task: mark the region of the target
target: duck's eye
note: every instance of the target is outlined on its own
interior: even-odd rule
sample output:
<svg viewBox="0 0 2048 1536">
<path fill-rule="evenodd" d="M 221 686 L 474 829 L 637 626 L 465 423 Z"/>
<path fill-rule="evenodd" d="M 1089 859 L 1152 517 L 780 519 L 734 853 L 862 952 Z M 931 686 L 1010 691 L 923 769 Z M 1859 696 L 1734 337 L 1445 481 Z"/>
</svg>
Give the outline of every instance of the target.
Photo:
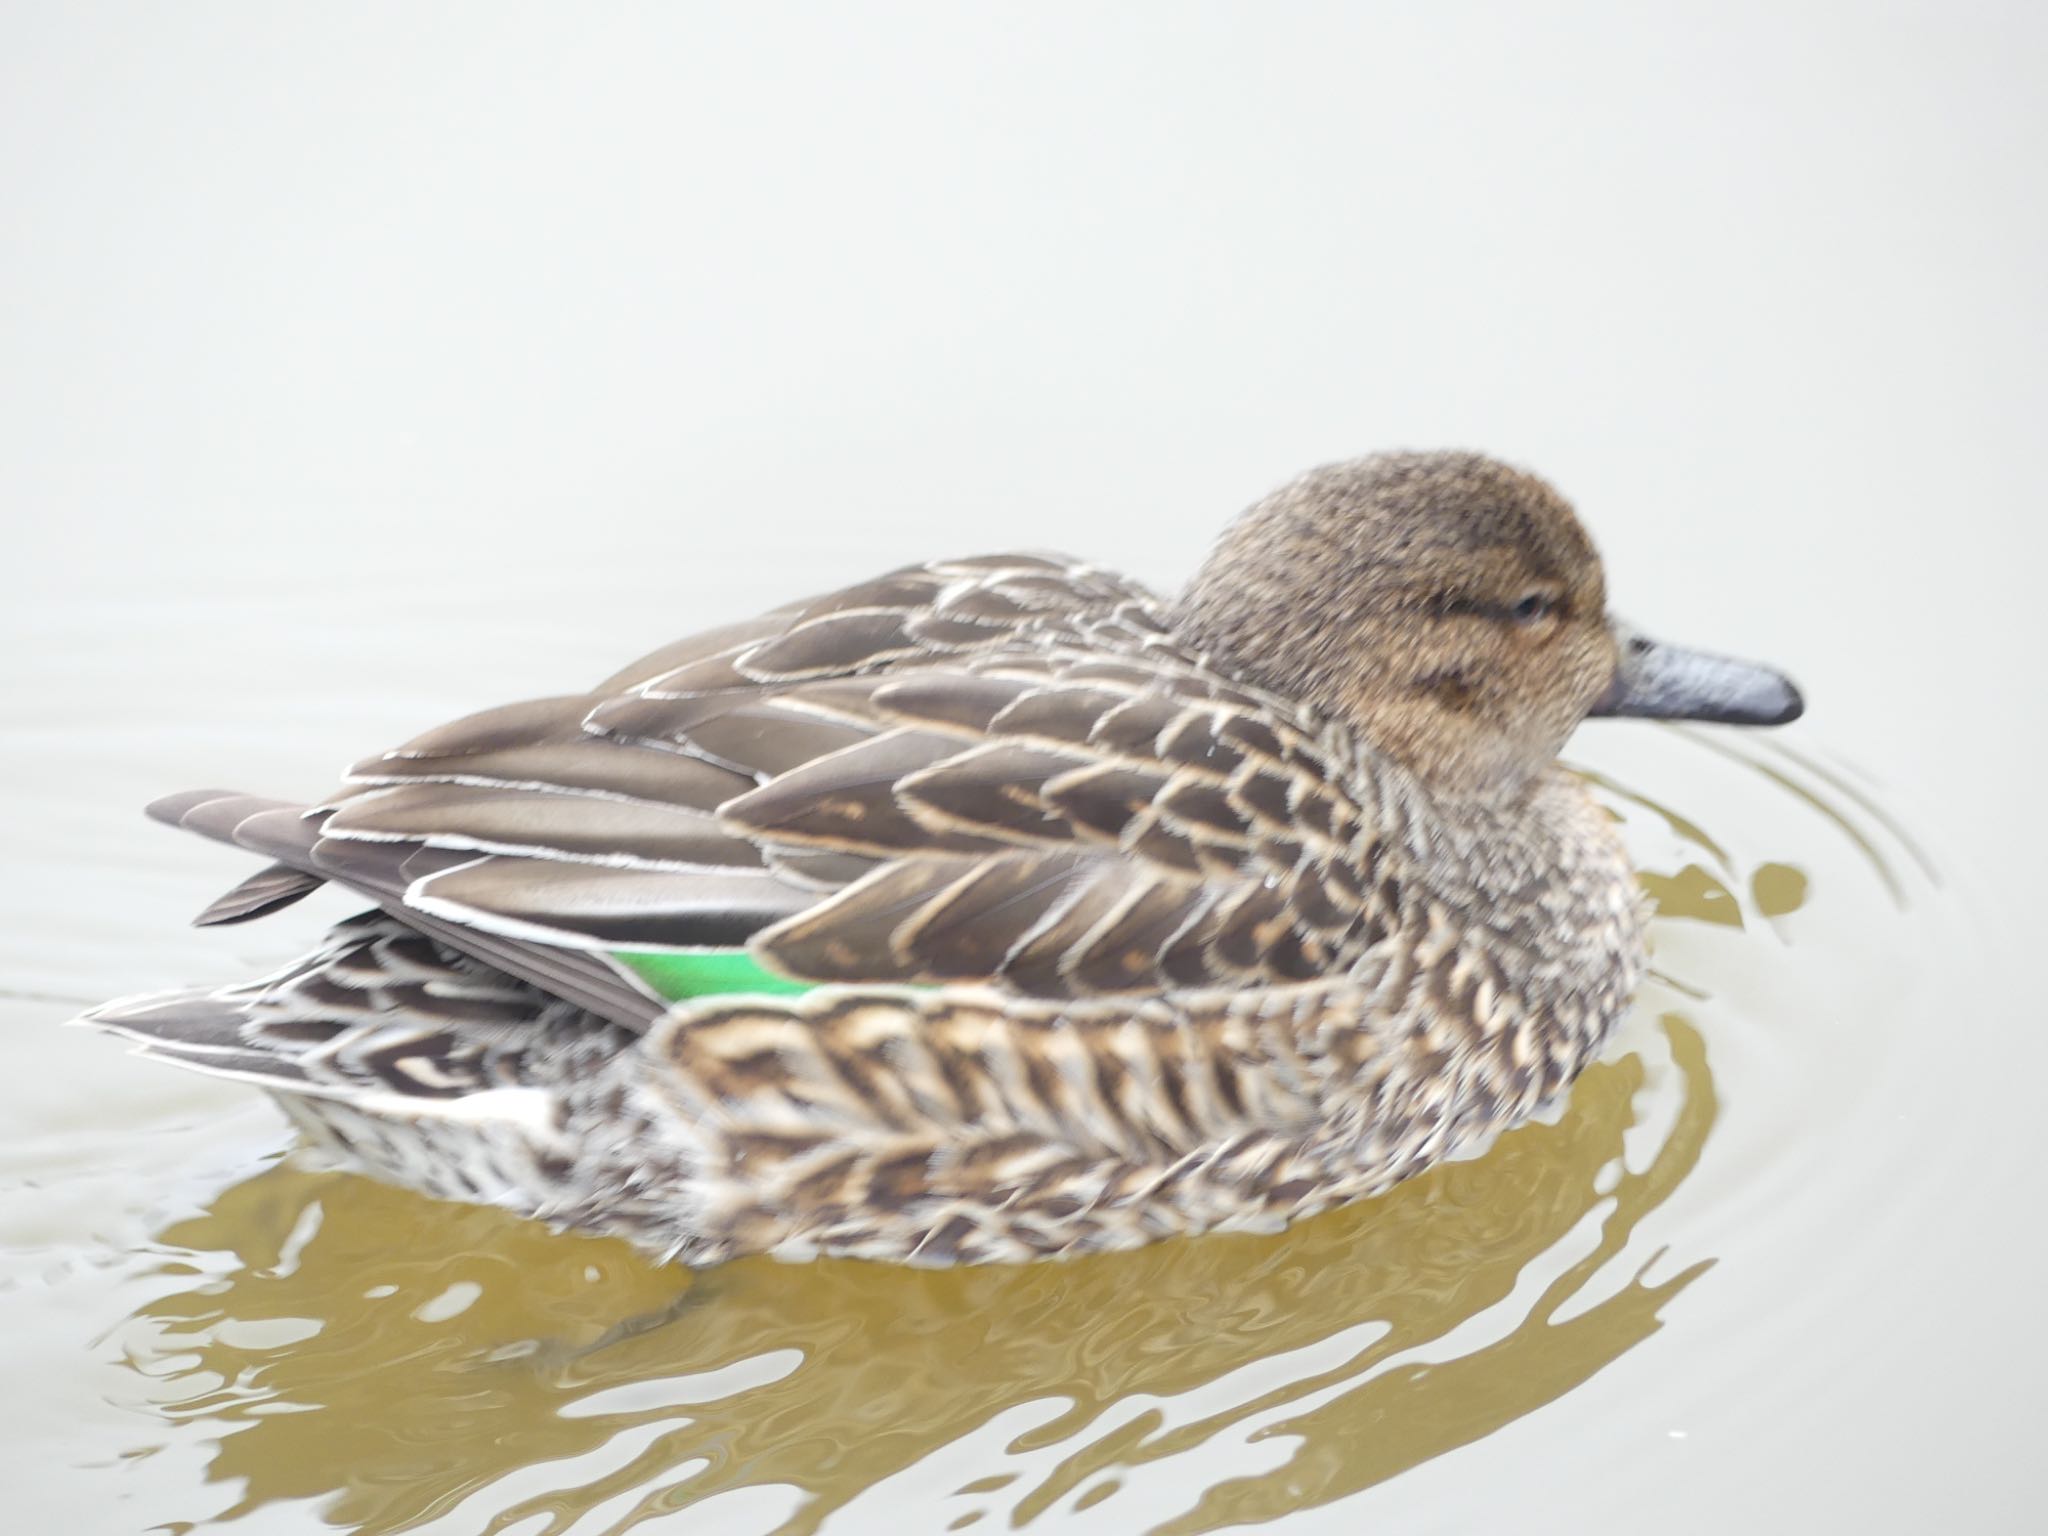
<svg viewBox="0 0 2048 1536">
<path fill-rule="evenodd" d="M 1546 593 L 1532 592 L 1526 595 L 1509 609 L 1509 616 L 1517 625 L 1530 625 L 1550 617 L 1557 611 L 1557 600 Z"/>
</svg>

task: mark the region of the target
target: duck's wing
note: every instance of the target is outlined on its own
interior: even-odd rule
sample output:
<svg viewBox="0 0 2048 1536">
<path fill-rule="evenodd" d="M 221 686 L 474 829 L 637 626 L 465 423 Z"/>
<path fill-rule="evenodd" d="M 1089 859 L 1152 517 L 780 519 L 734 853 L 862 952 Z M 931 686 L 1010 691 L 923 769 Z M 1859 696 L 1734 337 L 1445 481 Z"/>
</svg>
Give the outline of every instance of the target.
<svg viewBox="0 0 2048 1536">
<path fill-rule="evenodd" d="M 657 653 L 585 695 L 513 705 L 449 725 L 353 769 L 343 796 L 303 817 L 304 852 L 251 842 L 287 866 L 237 903 L 265 911 L 303 870 L 356 885 L 442 940 L 622 1023 L 643 1024 L 663 1007 L 632 963 L 654 953 L 747 945 L 770 968 L 810 982 L 985 981 L 1035 996 L 1064 996 L 1317 976 L 1371 924 L 1369 822 L 1311 719 L 1219 677 L 1171 640 L 1150 593 L 1081 563 L 1036 557 L 994 557 L 911 568 Z"/>
<path fill-rule="evenodd" d="M 1373 885 L 1378 826 L 1317 734 L 1270 699 L 1240 691 L 1158 636 L 1087 621 L 1023 647 L 872 684 L 864 705 L 881 730 L 868 741 L 785 771 L 723 808 L 723 821 L 767 847 L 881 859 L 869 872 L 752 937 L 753 950 L 781 971 L 822 981 L 990 982 L 1033 997 L 1059 998 L 1304 981 L 1322 976 L 1371 940 L 1392 899 Z"/>
</svg>

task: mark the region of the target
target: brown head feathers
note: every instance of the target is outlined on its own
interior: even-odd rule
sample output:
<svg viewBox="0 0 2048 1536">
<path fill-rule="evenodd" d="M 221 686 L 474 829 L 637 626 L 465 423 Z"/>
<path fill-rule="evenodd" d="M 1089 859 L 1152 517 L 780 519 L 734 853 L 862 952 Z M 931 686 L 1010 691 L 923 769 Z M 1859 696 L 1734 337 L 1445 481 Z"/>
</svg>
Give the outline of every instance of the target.
<svg viewBox="0 0 2048 1536">
<path fill-rule="evenodd" d="M 1513 797 L 1549 762 L 1613 677 L 1616 661 L 1598 555 L 1568 503 L 1542 480 L 1476 453 L 1380 454 L 1314 469 L 1260 501 L 1227 530 L 1175 609 L 1175 624 L 1237 673 L 1349 723 L 1367 745 L 1402 763 L 1433 792 L 1452 796 Z"/>
</svg>

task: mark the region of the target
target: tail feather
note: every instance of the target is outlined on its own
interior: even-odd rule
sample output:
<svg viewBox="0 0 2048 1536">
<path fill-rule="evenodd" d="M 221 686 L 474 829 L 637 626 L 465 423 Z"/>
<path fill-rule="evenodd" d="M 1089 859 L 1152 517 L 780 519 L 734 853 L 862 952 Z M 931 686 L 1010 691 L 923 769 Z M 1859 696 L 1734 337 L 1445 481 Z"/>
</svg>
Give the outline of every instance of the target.
<svg viewBox="0 0 2048 1536">
<path fill-rule="evenodd" d="M 435 942 L 399 918 L 367 912 L 335 926 L 321 947 L 269 975 L 215 988 L 172 990 L 118 999 L 91 1010 L 77 1020 L 123 1036 L 148 1055 L 219 1075 L 240 1077 L 280 1091 L 348 1096 L 375 1093 L 446 1102 L 524 1080 L 533 1050 L 543 1062 L 582 1053 L 594 1063 L 615 1054 L 631 1037 L 532 986 Z"/>
<path fill-rule="evenodd" d="M 154 1042 L 138 1044 L 133 1054 L 149 1059 L 163 1061 L 211 1076 L 257 1085 L 273 1091 L 347 1098 L 357 1095 L 354 1089 L 314 1082 L 291 1061 L 270 1053 L 251 1049 L 190 1049 Z"/>
<path fill-rule="evenodd" d="M 494 1204 L 529 1215 L 563 1220 L 591 1202 L 576 1143 L 565 1132 L 569 1095 L 623 1064 L 638 1036 L 468 954 L 439 943 L 404 918 L 373 910 L 337 924 L 320 948 L 265 978 L 216 988 L 162 992 L 115 1000 L 78 1020 L 125 1036 L 140 1056 L 265 1089 L 316 1149 L 346 1166 L 434 1196 Z M 241 822 L 226 814 L 211 824 L 231 829 Z"/>
<path fill-rule="evenodd" d="M 408 889 L 424 872 L 476 859 L 475 852 L 437 849 L 410 842 L 354 842 L 321 838 L 331 810 L 210 788 L 163 797 L 145 808 L 153 819 L 270 857 L 275 863 L 218 898 L 196 920 L 201 924 L 243 921 L 290 904 L 331 879 L 362 893 L 408 926 L 545 989 L 556 996 L 635 1029 L 643 1029 L 664 1011 L 666 1004 L 603 954 L 526 941 L 475 929 L 415 908 L 407 899 Z"/>
<path fill-rule="evenodd" d="M 253 1021 L 251 1005 L 264 994 L 265 982 L 212 989 L 180 989 L 117 999 L 83 1014 L 76 1022 L 103 1028 L 135 1043 L 136 1054 L 212 1075 L 250 1082 L 279 1091 L 321 1091 L 291 1057 L 250 1044 L 247 1035 Z"/>
<path fill-rule="evenodd" d="M 219 990 L 183 989 L 118 999 L 90 1010 L 80 1020 L 147 1044 L 199 1050 L 240 1048 L 243 1043 L 241 1031 L 247 1020 L 245 1000 L 224 996 Z"/>
<path fill-rule="evenodd" d="M 326 883 L 328 877 L 311 866 L 322 819 L 311 814 L 305 806 L 218 789 L 183 792 L 158 799 L 144 809 L 151 818 L 226 843 L 270 855 L 276 861 L 217 898 L 193 920 L 198 927 L 246 921 L 286 907 Z"/>
<path fill-rule="evenodd" d="M 216 899 L 193 920 L 195 926 L 227 925 L 247 921 L 270 914 L 294 903 L 326 883 L 324 877 L 281 863 L 273 863 L 249 877 Z"/>
<path fill-rule="evenodd" d="M 284 801 L 217 789 L 185 791 L 158 799 L 145 807 L 145 814 L 160 822 L 190 830 L 218 841 L 266 851 L 274 842 L 280 854 L 288 850 L 307 855 L 318 834 L 317 823 L 306 827 L 301 835 L 280 837 L 275 812 L 292 813 L 286 820 L 303 820 L 307 808 Z M 239 833 L 242 825 L 265 816 L 261 836 L 246 838 Z"/>
</svg>

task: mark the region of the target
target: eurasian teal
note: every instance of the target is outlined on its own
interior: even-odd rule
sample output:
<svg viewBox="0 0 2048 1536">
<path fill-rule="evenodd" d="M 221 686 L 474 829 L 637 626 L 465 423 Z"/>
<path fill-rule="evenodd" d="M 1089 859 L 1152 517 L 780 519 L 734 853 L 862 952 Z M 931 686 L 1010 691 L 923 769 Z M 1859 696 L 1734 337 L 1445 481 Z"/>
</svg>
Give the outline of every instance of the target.
<svg viewBox="0 0 2048 1536">
<path fill-rule="evenodd" d="M 1176 601 L 1085 562 L 1035 554 L 932 561 L 677 643 L 582 693 L 480 713 L 356 765 L 337 794 L 312 807 L 207 791 L 161 800 L 150 812 L 274 861 L 201 914 L 201 923 L 244 921 L 332 880 L 375 903 L 301 961 L 259 982 L 116 1001 L 87 1015 L 154 1057 L 263 1086 L 317 1142 L 361 1169 L 417 1189 L 624 1237 L 691 1265 L 754 1252 L 954 1263 L 1078 1253 L 1215 1228 L 1264 1229 L 1382 1189 L 1557 1099 L 1612 1033 L 1642 972 L 1642 902 L 1613 823 L 1555 757 L 1589 712 L 1778 724 L 1801 710 L 1792 685 L 1764 668 L 1651 645 L 1609 619 L 1598 557 L 1568 505 L 1541 480 L 1472 453 L 1380 455 L 1312 471 L 1250 509 Z"/>
</svg>

